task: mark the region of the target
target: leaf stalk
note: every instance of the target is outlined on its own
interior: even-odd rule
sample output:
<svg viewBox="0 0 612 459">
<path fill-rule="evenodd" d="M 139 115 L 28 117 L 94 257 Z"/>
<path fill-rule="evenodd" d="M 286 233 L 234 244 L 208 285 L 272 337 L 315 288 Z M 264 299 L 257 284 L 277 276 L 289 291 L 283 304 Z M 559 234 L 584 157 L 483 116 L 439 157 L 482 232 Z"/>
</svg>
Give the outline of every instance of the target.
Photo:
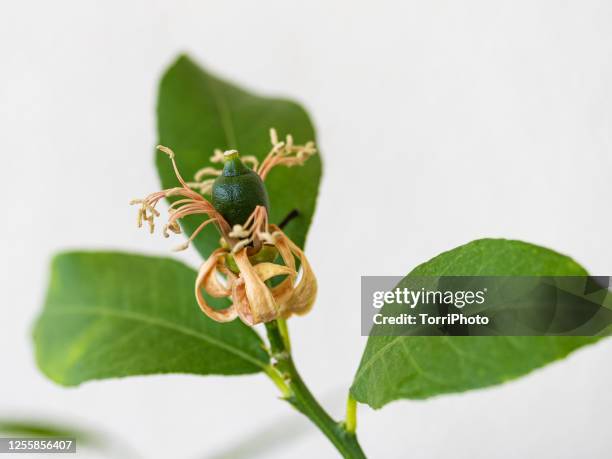
<svg viewBox="0 0 612 459">
<path fill-rule="evenodd" d="M 345 429 L 350 433 L 355 434 L 357 425 L 357 403 L 350 393 L 347 400 L 346 412 L 345 425 Z"/>
</svg>

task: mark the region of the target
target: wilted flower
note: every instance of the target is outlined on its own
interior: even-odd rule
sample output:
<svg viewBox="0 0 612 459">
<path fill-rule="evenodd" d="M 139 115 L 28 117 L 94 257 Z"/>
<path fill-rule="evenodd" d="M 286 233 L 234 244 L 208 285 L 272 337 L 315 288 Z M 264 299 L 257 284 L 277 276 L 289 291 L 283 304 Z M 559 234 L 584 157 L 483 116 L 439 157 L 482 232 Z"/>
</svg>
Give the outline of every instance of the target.
<svg viewBox="0 0 612 459">
<path fill-rule="evenodd" d="M 313 305 L 317 290 L 316 278 L 302 250 L 288 238 L 278 226 L 268 223 L 268 197 L 263 181 L 272 168 L 278 165 L 292 166 L 301 165 L 316 152 L 313 141 L 303 145 L 294 145 L 292 137 L 288 135 L 285 141 L 279 141 L 275 129 L 270 130 L 272 149 L 261 164 L 252 156 L 239 157 L 238 152 L 234 150 L 223 152 L 217 149 L 211 160 L 214 164 L 223 162 L 223 171 L 208 167 L 196 172 L 193 182 L 185 182 L 178 171 L 172 150 L 161 145 L 157 148 L 169 156 L 181 186 L 153 193 L 143 199 L 133 200 L 130 204 L 140 204 L 138 215 L 138 227 L 147 222 L 150 232 L 154 232 L 154 219 L 161 214 L 155 208 L 162 198 L 176 196 L 181 198 L 170 205 L 168 221 L 163 229 L 164 237 L 170 236 L 168 232 L 181 233 L 178 220 L 189 215 L 201 215 L 206 217 L 185 243 L 174 250 L 185 250 L 206 225 L 215 224 L 221 235 L 220 245 L 201 266 L 195 283 L 195 293 L 199 306 L 206 315 L 221 323 L 239 318 L 250 325 L 307 313 Z M 202 290 L 212 297 L 228 297 L 233 303 L 225 309 L 214 309 L 208 304 Z M 212 203 L 202 195 L 212 193 Z M 274 286 L 270 285 L 273 278 L 279 280 Z M 303 270 L 298 277 L 298 266 Z"/>
</svg>

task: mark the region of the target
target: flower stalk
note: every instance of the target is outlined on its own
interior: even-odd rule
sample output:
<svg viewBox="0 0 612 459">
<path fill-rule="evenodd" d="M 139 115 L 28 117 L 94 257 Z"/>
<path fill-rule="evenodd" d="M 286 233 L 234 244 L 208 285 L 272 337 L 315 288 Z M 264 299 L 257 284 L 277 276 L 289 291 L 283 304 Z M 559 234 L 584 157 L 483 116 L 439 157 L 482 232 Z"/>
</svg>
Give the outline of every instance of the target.
<svg viewBox="0 0 612 459">
<path fill-rule="evenodd" d="M 287 325 L 284 320 L 280 319 L 265 324 L 274 368 L 281 374 L 288 392 L 283 392 L 283 399 L 288 402 L 296 409 L 312 421 L 331 442 L 345 459 L 365 459 L 366 457 L 358 441 L 354 430 L 350 431 L 347 427 L 348 422 L 337 422 L 329 415 L 314 397 L 302 379 L 295 365 L 291 352 Z M 356 425 L 356 421 L 353 417 L 353 425 Z"/>
</svg>

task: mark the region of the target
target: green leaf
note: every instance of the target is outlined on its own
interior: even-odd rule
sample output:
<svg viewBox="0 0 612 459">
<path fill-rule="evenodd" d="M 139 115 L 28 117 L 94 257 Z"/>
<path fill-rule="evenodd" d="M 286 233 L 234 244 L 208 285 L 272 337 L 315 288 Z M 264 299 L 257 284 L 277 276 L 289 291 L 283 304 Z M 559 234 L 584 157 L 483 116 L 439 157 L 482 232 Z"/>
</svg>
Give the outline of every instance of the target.
<svg viewBox="0 0 612 459">
<path fill-rule="evenodd" d="M 36 357 L 39 367 L 49 378 L 63 385 L 74 385 L 93 379 L 176 372 L 180 373 L 233 375 L 258 372 L 268 364 L 268 357 L 257 334 L 239 321 L 223 324 L 212 321 L 200 312 L 193 293 L 196 274 L 191 268 L 171 259 L 107 252 L 73 252 L 57 255 L 52 262 L 51 277 L 45 306 L 34 330 Z"/>
<path fill-rule="evenodd" d="M 291 133 L 296 143 L 304 143 L 311 140 L 316 140 L 313 126 L 307 114 L 301 106 L 288 100 L 258 96 L 214 76 L 199 67 L 186 56 L 181 56 L 166 72 L 160 84 L 158 103 L 158 123 L 159 143 L 175 150 L 177 166 L 185 180 L 192 180 L 195 172 L 204 167 L 220 167 L 209 160 L 215 149 L 238 149 L 242 155 L 254 155 L 261 161 L 270 150 L 269 129 L 275 127 L 280 137 Z M 267 176 L 266 183 L 271 203 L 270 222 L 279 223 L 294 209 L 299 210 L 299 216 L 286 226 L 285 232 L 296 244 L 303 247 L 315 207 L 321 173 L 320 154 L 316 154 L 300 167 L 278 167 Z M 219 236 L 215 228 L 209 226 L 193 241 L 199 252 L 206 258 L 218 245 Z M 167 156 L 157 151 L 156 164 L 164 188 L 177 186 L 178 182 Z M 203 219 L 191 216 L 182 221 L 186 234 L 191 234 Z"/>
<path fill-rule="evenodd" d="M 139 457 L 123 440 L 114 435 L 111 437 L 103 433 L 83 429 L 80 425 L 78 428 L 60 422 L 35 418 L 20 418 L 15 419 L 7 418 L 0 418 L 0 435 L 5 436 L 25 438 L 38 437 L 47 437 L 51 438 L 66 437 L 70 437 L 75 439 L 81 454 L 83 449 L 96 451 L 104 457 L 120 457 L 124 458 Z"/>
<path fill-rule="evenodd" d="M 7 436 L 32 437 L 75 437 L 80 445 L 90 444 L 97 442 L 93 434 L 74 428 L 46 421 L 13 419 L 0 418 L 0 433 Z"/>
<path fill-rule="evenodd" d="M 498 384 L 524 375 L 537 368 L 564 357 L 577 348 L 598 341 L 596 337 L 472 337 L 370 336 L 350 392 L 356 399 L 377 409 L 392 401 L 403 398 L 422 399 L 441 394 L 465 391 Z M 519 241 L 485 239 L 478 240 L 444 253 L 417 267 L 399 285 L 411 276 L 514 276 L 581 276 L 587 274 L 585 270 L 570 258 L 545 248 Z"/>
</svg>

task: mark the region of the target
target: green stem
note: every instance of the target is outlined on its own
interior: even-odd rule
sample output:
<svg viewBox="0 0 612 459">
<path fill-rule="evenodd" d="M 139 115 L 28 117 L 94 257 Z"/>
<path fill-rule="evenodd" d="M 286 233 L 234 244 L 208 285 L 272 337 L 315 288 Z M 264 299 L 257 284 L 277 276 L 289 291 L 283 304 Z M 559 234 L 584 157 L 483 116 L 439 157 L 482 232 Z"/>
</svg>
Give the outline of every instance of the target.
<svg viewBox="0 0 612 459">
<path fill-rule="evenodd" d="M 345 423 L 340 423 L 333 420 L 329 414 L 325 411 L 314 397 L 300 376 L 296 368 L 291 355 L 288 329 L 284 320 L 280 319 L 266 324 L 266 328 L 273 358 L 275 362 L 274 367 L 282 376 L 283 381 L 286 385 L 287 391 L 283 391 L 284 398 L 299 411 L 311 420 L 332 443 L 343 457 L 353 459 L 365 459 L 366 457 L 359 444 L 354 431 L 348 430 Z M 282 391 L 283 387 L 270 374 L 266 372 Z"/>
<path fill-rule="evenodd" d="M 291 346 L 288 327 L 285 319 L 279 319 L 276 321 L 278 325 L 278 330 L 282 338 L 283 343 L 284 345 L 284 349 L 289 353 L 291 353 Z"/>
<path fill-rule="evenodd" d="M 288 398 L 292 395 L 289 387 L 284 380 L 282 375 L 277 369 L 270 365 L 269 365 L 264 368 L 265 372 L 272 381 L 280 390 L 284 399 Z"/>
</svg>

